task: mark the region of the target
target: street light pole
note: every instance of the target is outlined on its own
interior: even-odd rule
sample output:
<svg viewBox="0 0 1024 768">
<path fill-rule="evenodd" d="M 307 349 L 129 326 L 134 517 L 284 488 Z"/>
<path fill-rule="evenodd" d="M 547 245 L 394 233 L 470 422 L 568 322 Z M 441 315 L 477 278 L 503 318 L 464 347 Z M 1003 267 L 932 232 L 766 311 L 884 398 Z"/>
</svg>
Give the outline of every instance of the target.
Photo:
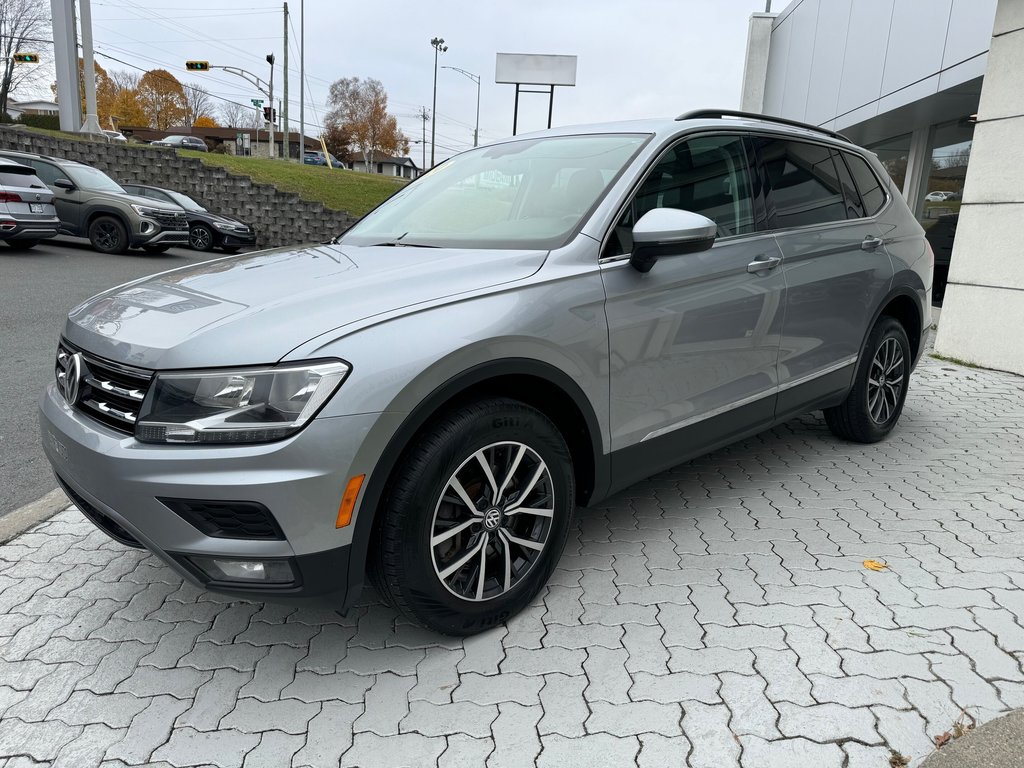
<svg viewBox="0 0 1024 768">
<path fill-rule="evenodd" d="M 476 121 L 474 133 L 474 147 L 478 147 L 479 127 L 480 95 L 481 83 L 480 76 L 454 66 L 442 65 L 442 68 L 450 69 L 460 73 L 469 78 L 476 83 L 477 89 L 476 116 Z"/>
<path fill-rule="evenodd" d="M 435 51 L 433 90 L 432 121 L 431 144 L 431 169 L 435 164 L 436 124 L 436 109 L 438 58 L 439 54 L 447 51 L 448 47 L 444 45 L 444 39 L 435 37 L 431 39 L 431 44 Z"/>
<path fill-rule="evenodd" d="M 270 66 L 269 95 L 269 107 L 270 111 L 269 130 L 269 150 L 268 155 L 271 159 L 275 157 L 274 134 L 274 123 L 273 119 L 275 110 L 273 92 L 274 68 L 275 58 L 273 52 L 265 57 Z"/>
</svg>

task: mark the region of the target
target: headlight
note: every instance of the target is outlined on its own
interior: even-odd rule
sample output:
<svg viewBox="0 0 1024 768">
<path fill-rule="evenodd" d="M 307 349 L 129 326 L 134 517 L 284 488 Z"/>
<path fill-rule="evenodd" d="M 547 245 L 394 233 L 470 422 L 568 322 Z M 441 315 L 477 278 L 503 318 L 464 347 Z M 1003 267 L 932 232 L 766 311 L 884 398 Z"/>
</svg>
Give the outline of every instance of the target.
<svg viewBox="0 0 1024 768">
<path fill-rule="evenodd" d="M 164 211 L 151 207 L 135 204 L 131 204 L 131 207 L 141 216 L 153 216 Z"/>
<path fill-rule="evenodd" d="M 236 225 L 226 222 L 220 222 L 214 221 L 213 224 L 216 228 L 228 231 L 232 231 L 236 229 Z"/>
<path fill-rule="evenodd" d="M 331 397 L 351 369 L 342 361 L 323 361 L 309 364 L 297 364 L 268 368 L 209 371 L 158 373 L 142 406 L 135 432 L 136 438 L 142 442 L 208 444 L 269 442 L 287 437 L 299 431 Z"/>
</svg>

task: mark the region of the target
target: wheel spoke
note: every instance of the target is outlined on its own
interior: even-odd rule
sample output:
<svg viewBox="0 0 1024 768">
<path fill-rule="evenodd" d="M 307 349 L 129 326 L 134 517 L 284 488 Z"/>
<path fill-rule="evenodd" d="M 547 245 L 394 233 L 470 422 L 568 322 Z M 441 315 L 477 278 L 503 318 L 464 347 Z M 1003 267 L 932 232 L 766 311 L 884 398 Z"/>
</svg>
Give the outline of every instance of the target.
<svg viewBox="0 0 1024 768">
<path fill-rule="evenodd" d="M 516 455 L 493 501 L 496 503 L 502 498 L 509 483 L 513 477 L 526 451 L 526 445 L 520 445 Z"/>
<path fill-rule="evenodd" d="M 498 486 L 489 463 L 485 457 L 482 449 L 474 455 L 480 465 L 491 488 L 492 494 L 491 502 L 496 504 L 498 496 Z"/>
<path fill-rule="evenodd" d="M 463 486 L 457 477 L 453 475 L 448 486 L 454 490 L 460 499 L 473 515 L 479 516 L 480 514 L 475 503 L 471 500 Z"/>
<path fill-rule="evenodd" d="M 513 504 L 506 509 L 506 514 L 519 508 L 519 505 L 525 502 L 529 495 L 533 490 L 542 475 L 546 473 L 547 469 L 546 465 L 542 462 L 540 462 L 533 476 L 525 488 Z"/>
<path fill-rule="evenodd" d="M 486 573 L 487 551 L 486 542 L 489 540 L 485 536 L 482 540 L 484 544 L 480 551 L 481 556 L 479 573 L 478 578 L 476 594 L 476 600 L 482 600 L 486 578 L 485 571 Z"/>
<path fill-rule="evenodd" d="M 550 518 L 553 516 L 553 509 L 545 509 L 521 507 L 519 507 L 506 511 L 505 514 L 510 517 L 518 514 L 523 513 Z"/>
<path fill-rule="evenodd" d="M 455 562 L 442 571 L 438 574 L 443 581 L 447 579 L 467 563 L 483 549 L 484 549 L 487 542 L 486 537 L 481 536 L 480 541 Z"/>
<path fill-rule="evenodd" d="M 508 543 L 502 540 L 502 545 L 504 564 L 504 572 L 503 591 L 508 591 L 511 587 L 511 556 Z"/>
<path fill-rule="evenodd" d="M 435 547 L 470 527 L 472 524 L 480 522 L 475 518 L 471 518 L 432 537 L 430 546 Z"/>
<path fill-rule="evenodd" d="M 508 542 L 515 543 L 521 547 L 537 551 L 543 550 L 544 544 L 521 538 L 509 533 L 507 529 L 503 529 L 499 532 L 506 540 Z"/>
</svg>

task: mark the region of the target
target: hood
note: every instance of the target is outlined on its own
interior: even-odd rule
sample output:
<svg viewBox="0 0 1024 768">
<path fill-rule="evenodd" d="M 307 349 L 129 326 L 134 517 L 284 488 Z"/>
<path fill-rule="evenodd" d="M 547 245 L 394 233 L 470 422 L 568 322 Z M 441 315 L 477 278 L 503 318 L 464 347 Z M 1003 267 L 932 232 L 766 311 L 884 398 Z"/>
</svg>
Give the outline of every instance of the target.
<svg viewBox="0 0 1024 768">
<path fill-rule="evenodd" d="M 134 195 L 127 193 L 122 194 L 118 193 L 109 193 L 117 195 L 120 198 L 125 199 L 131 204 L 135 204 L 156 209 L 160 209 L 177 212 L 184 210 L 179 206 L 150 198 Z"/>
<path fill-rule="evenodd" d="M 523 279 L 540 269 L 547 252 L 331 245 L 284 248 L 215 260 L 149 277 L 99 294 L 70 311 L 64 334 L 73 343 L 99 356 L 144 368 L 161 369 L 267 364 L 276 362 L 305 341 L 360 320 L 443 298 Z"/>
</svg>

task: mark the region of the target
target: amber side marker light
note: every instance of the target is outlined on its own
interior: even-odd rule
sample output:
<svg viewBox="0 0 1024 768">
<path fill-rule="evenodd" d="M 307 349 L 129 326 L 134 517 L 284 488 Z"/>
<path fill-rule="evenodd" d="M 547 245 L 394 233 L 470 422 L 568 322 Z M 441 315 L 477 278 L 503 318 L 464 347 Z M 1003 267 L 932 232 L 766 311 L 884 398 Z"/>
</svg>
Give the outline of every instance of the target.
<svg viewBox="0 0 1024 768">
<path fill-rule="evenodd" d="M 348 482 L 340 505 L 336 523 L 336 528 L 342 528 L 347 526 L 351 523 L 353 510 L 360 490 L 366 475 L 362 474 L 352 477 Z"/>
</svg>

